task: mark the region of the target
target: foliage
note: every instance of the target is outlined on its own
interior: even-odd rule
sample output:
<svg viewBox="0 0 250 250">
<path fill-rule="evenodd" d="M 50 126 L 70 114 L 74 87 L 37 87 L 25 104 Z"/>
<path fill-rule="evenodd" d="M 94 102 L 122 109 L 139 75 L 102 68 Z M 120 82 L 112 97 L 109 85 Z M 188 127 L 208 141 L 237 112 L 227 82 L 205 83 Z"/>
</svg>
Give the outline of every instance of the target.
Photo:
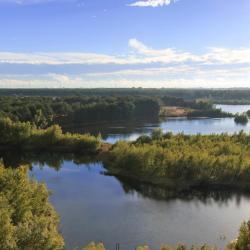
<svg viewBox="0 0 250 250">
<path fill-rule="evenodd" d="M 102 243 L 96 244 L 93 242 L 92 241 L 89 245 L 82 249 L 85 250 L 105 250 L 105 248 L 103 244 Z"/>
<path fill-rule="evenodd" d="M 250 172 L 250 136 L 242 132 L 232 135 L 225 134 L 215 135 L 188 135 L 180 134 L 174 135 L 170 133 L 155 137 L 153 131 L 153 136 L 150 138 L 144 136 L 131 143 L 122 141 L 114 144 L 109 153 L 109 157 L 105 161 L 105 165 L 109 172 L 122 176 L 130 177 L 140 181 L 144 181 L 165 186 L 172 184 L 173 188 L 192 187 L 203 186 L 228 185 L 234 187 L 240 187 L 249 188 Z"/>
<path fill-rule="evenodd" d="M 212 108 L 210 109 L 200 109 L 191 111 L 186 115 L 190 118 L 201 117 L 220 118 L 232 117 L 234 116 L 230 113 L 225 112 L 220 109 Z"/>
<path fill-rule="evenodd" d="M 186 100 L 205 99 L 213 100 L 218 102 L 216 103 L 231 103 L 240 104 L 249 103 L 250 89 L 196 89 L 187 88 L 189 89 L 179 88 L 176 89 L 172 88 L 163 88 L 159 89 L 153 88 L 110 88 L 88 89 L 72 89 L 55 88 L 51 89 L 0 89 L 0 96 L 4 96 L 33 97 L 69 97 L 74 96 L 83 97 L 90 96 L 88 97 L 97 96 L 105 97 L 110 96 L 117 96 L 121 97 L 126 96 L 147 96 L 151 97 L 162 96 L 169 96 L 173 97 L 182 98 Z"/>
<path fill-rule="evenodd" d="M 119 97 L 110 95 L 110 96 L 93 96 L 79 97 L 80 96 L 69 97 L 0 97 L 0 117 L 9 117 L 14 121 L 28 121 L 40 128 L 45 128 L 53 124 L 62 123 L 60 124 L 79 122 L 79 123 L 88 122 L 94 122 L 116 120 L 122 120 L 135 118 L 154 117 L 158 116 L 160 107 L 157 99 L 144 96 L 140 96 L 136 97 L 130 96 Z"/>
<path fill-rule="evenodd" d="M 147 246 L 140 246 L 135 249 L 137 250 L 149 250 L 149 247 Z"/>
<path fill-rule="evenodd" d="M 234 121 L 237 123 L 242 124 L 247 124 L 248 122 L 248 116 L 247 115 L 243 113 L 244 114 L 236 114 L 235 117 Z"/>
<path fill-rule="evenodd" d="M 87 134 L 79 134 L 63 133 L 61 129 L 58 125 L 54 125 L 46 129 L 39 129 L 35 126 L 28 122 L 25 123 L 21 122 L 13 122 L 8 118 L 0 119 L 0 146 L 3 148 L 18 148 L 24 150 L 29 150 L 33 151 L 37 150 L 66 152 L 89 153 L 96 153 L 99 148 L 101 144 L 101 138 L 92 136 Z"/>
<path fill-rule="evenodd" d="M 157 140 L 162 138 L 163 134 L 163 132 L 161 128 L 157 128 L 153 130 L 151 136 L 152 140 Z"/>
<path fill-rule="evenodd" d="M 27 177 L 27 169 L 23 167 L 14 170 L 12 169 L 5 169 L 1 164 L 0 169 L 0 249 L 5 250 L 60 250 L 64 249 L 64 241 L 58 231 L 59 218 L 55 211 L 48 201 L 49 192 L 44 184 L 39 184 L 33 180 L 29 181 Z"/>
<path fill-rule="evenodd" d="M 250 248 L 250 221 L 246 222 L 243 222 L 240 228 L 238 238 L 231 243 L 227 246 L 227 250 L 249 250 Z"/>
</svg>

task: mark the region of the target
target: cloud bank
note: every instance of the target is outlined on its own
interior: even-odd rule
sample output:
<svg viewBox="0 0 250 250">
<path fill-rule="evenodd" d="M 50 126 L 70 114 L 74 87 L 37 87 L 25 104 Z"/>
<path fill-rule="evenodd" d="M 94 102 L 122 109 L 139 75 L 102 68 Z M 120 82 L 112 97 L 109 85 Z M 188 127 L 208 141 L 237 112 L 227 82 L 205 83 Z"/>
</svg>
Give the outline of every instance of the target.
<svg viewBox="0 0 250 250">
<path fill-rule="evenodd" d="M 184 87 L 250 87 L 250 48 L 207 48 L 204 53 L 197 54 L 187 51 L 183 51 L 172 48 L 155 49 L 134 38 L 129 40 L 127 53 L 120 55 L 76 52 L 72 53 L 68 52 L 44 53 L 22 53 L 0 52 L 0 87 L 83 87 L 87 88 L 98 87 Z"/>
<path fill-rule="evenodd" d="M 235 64 L 250 63 L 250 48 L 240 48 L 236 49 L 211 47 L 213 48 L 207 48 L 207 52 L 203 54 L 196 54 L 186 51 L 180 51 L 172 48 L 158 49 L 154 49 L 135 39 L 130 39 L 129 44 L 130 52 L 124 55 L 113 55 L 90 53 L 75 52 L 73 53 L 67 52 L 45 53 L 22 53 L 0 52 L 0 63 L 19 64 L 26 64 L 39 65 L 43 64 L 54 65 L 81 64 L 87 65 L 104 64 L 131 65 L 160 63 L 164 64 L 179 63 L 196 63 L 212 65 L 215 64 Z"/>
</svg>

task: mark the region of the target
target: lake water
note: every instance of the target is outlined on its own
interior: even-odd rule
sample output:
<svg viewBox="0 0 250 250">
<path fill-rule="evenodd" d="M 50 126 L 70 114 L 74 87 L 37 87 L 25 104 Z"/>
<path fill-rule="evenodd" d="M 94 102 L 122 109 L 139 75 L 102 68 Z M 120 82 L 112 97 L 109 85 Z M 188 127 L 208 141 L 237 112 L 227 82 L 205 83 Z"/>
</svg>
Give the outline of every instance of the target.
<svg viewBox="0 0 250 250">
<path fill-rule="evenodd" d="M 45 164 L 42 168 L 38 163 L 34 163 L 30 174 L 40 181 L 44 181 L 53 192 L 50 199 L 61 217 L 61 230 L 66 242 L 66 249 L 71 250 L 75 247 L 84 247 L 89 241 L 104 242 L 108 250 L 115 249 L 115 244 L 120 243 L 120 250 L 133 250 L 138 245 L 149 245 L 151 250 L 158 250 L 163 242 L 174 245 L 180 242 L 190 245 L 206 243 L 222 247 L 237 236 L 238 229 L 242 221 L 248 219 L 250 210 L 250 197 L 245 194 L 236 194 L 227 192 L 215 193 L 186 194 L 178 197 L 170 197 L 167 190 L 157 189 L 150 186 L 141 185 L 103 175 L 104 170 L 101 163 L 77 164 L 70 160 L 63 160 L 60 168 L 54 169 Z M 236 132 L 241 130 L 250 131 L 249 125 L 245 126 L 236 125 L 232 118 L 220 119 L 198 119 L 188 120 L 184 118 L 163 121 L 124 123 L 104 125 L 100 126 L 99 131 L 103 134 L 106 141 L 113 143 L 120 139 L 132 140 L 144 133 L 150 133 L 155 127 L 161 127 L 165 131 L 171 131 L 175 133 L 182 132 L 190 134 L 200 133 L 204 134 L 219 133 L 225 132 L 230 133 Z M 89 131 L 93 131 L 97 128 L 92 127 Z M 226 235 L 226 240 L 221 239 Z M 224 111 L 229 107 L 223 107 Z M 241 106 L 237 107 L 242 110 Z"/>
<path fill-rule="evenodd" d="M 197 119 L 177 118 L 170 118 L 160 121 L 154 120 L 149 122 L 141 121 L 114 122 L 108 124 L 106 123 L 97 125 L 89 126 L 79 125 L 76 127 L 72 127 L 68 129 L 71 132 L 78 132 L 82 133 L 89 132 L 93 134 L 101 133 L 103 138 L 106 142 L 113 143 L 119 140 L 127 140 L 131 141 L 137 139 L 140 135 L 145 134 L 149 134 L 156 128 L 162 128 L 164 132 L 182 133 L 189 134 L 195 134 L 199 133 L 203 134 L 224 133 L 231 133 L 240 132 L 242 129 L 246 132 L 250 132 L 250 123 L 246 125 L 237 124 L 234 122 L 234 118 Z M 217 105 L 216 107 L 221 109 L 226 112 L 237 113 L 241 113 L 250 110 L 250 105 Z"/>
<path fill-rule="evenodd" d="M 215 193 L 211 196 L 192 196 L 188 198 L 165 198 L 160 196 L 160 189 L 153 192 L 152 187 L 142 187 L 139 192 L 128 183 L 120 181 L 114 177 L 102 175 L 102 164 L 97 163 L 77 165 L 70 161 L 65 161 L 59 171 L 47 166 L 41 168 L 35 164 L 31 174 L 40 181 L 44 181 L 53 192 L 51 201 L 61 217 L 61 230 L 66 242 L 66 249 L 72 250 L 75 246 L 85 246 L 89 241 L 104 242 L 108 250 L 115 249 L 115 243 L 119 241 L 122 250 L 134 250 L 136 245 L 148 244 L 152 250 L 159 250 L 161 243 L 175 244 L 182 242 L 189 245 L 207 243 L 222 247 L 237 236 L 238 229 L 242 221 L 248 218 L 250 210 L 250 196 L 225 193 Z M 225 240 L 219 239 L 223 236 L 227 236 Z"/>
<path fill-rule="evenodd" d="M 248 111 L 249 109 L 250 111 L 250 105 L 216 105 L 216 108 L 220 109 L 220 107 L 223 111 L 232 113 L 234 114 L 239 113 L 243 113 Z"/>
</svg>

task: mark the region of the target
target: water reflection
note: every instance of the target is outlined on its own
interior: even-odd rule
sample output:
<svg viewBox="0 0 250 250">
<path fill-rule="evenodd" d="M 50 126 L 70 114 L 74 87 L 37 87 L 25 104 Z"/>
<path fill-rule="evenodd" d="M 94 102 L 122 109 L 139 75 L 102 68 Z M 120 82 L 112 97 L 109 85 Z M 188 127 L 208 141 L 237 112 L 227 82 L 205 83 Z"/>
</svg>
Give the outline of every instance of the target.
<svg viewBox="0 0 250 250">
<path fill-rule="evenodd" d="M 45 152 L 39 153 L 33 153 L 21 152 L 13 154 L 13 152 L 7 151 L 1 151 L 0 154 L 0 158 L 3 162 L 5 166 L 15 168 L 20 166 L 21 165 L 26 165 L 32 167 L 33 165 L 37 165 L 42 168 L 44 166 L 52 168 L 58 171 L 62 168 L 64 162 L 67 161 L 71 161 L 76 165 L 86 164 L 91 163 L 96 161 L 96 158 L 93 156 L 84 156 L 77 154 L 70 154 L 66 153 L 62 154 L 58 153 L 49 153 Z"/>
<path fill-rule="evenodd" d="M 205 204 L 211 199 L 217 202 L 223 202 L 225 203 L 232 198 L 236 198 L 237 203 L 239 204 L 242 195 L 250 197 L 250 192 L 237 191 L 226 188 L 225 190 L 208 190 L 204 188 L 186 190 L 186 191 L 175 189 L 163 188 L 155 185 L 139 182 L 130 178 L 115 176 L 126 194 L 140 194 L 142 197 L 168 201 L 174 199 L 180 199 L 188 201 L 195 199 L 197 199 Z M 34 166 L 39 167 L 42 171 L 44 167 L 53 169 L 59 173 L 62 169 L 65 162 L 71 162 L 74 167 L 82 167 L 87 168 L 90 170 L 97 170 L 97 173 L 104 176 L 109 176 L 100 160 L 96 157 L 90 157 L 72 154 L 46 153 L 35 154 L 27 153 L 13 154 L 9 152 L 0 152 L 0 158 L 2 159 L 5 166 L 16 168 L 21 165 L 25 165 L 29 166 L 31 171 L 33 170 Z M 94 163 L 99 163 L 92 169 L 90 168 Z M 98 169 L 96 167 L 98 164 Z"/>
<path fill-rule="evenodd" d="M 246 132 L 250 132 L 250 123 L 246 124 L 248 125 L 237 124 L 234 122 L 234 118 L 216 118 L 198 119 L 176 118 L 169 118 L 167 119 L 147 122 L 143 121 L 138 121 L 133 123 L 130 121 L 128 125 L 126 121 L 122 123 L 113 123 L 105 124 L 105 126 L 100 126 L 95 128 L 87 126 L 83 124 L 77 126 L 79 127 L 63 128 L 67 131 L 74 132 L 86 133 L 87 132 L 91 133 L 96 134 L 100 133 L 105 141 L 109 143 L 114 143 L 119 140 L 123 140 L 132 141 L 136 139 L 143 134 L 149 134 L 156 128 L 161 128 L 165 132 L 181 133 L 190 134 L 213 134 L 228 133 L 230 134 L 239 132 L 242 130 Z"/>
<path fill-rule="evenodd" d="M 215 202 L 226 205 L 229 201 L 235 200 L 237 205 L 240 206 L 241 202 L 242 196 L 246 197 L 250 200 L 250 192 L 248 191 L 231 190 L 227 189 L 221 190 L 196 189 L 192 189 L 184 191 L 172 190 L 156 186 L 138 182 L 139 181 L 134 181 L 128 178 L 116 177 L 120 182 L 121 186 L 122 186 L 125 193 L 130 194 L 134 194 L 136 193 L 141 195 L 142 197 L 168 201 L 171 200 L 180 199 L 184 201 L 192 201 L 197 200 L 202 203 L 206 205 L 207 204 L 211 204 L 211 202 Z"/>
<path fill-rule="evenodd" d="M 181 193 L 171 191 L 121 178 L 117 178 L 103 174 L 103 165 L 93 159 L 75 158 L 71 155 L 61 155 L 47 154 L 14 156 L 7 153 L 2 155 L 5 162 L 16 165 L 23 163 L 31 165 L 30 174 L 39 181 L 44 181 L 52 192 L 51 201 L 61 217 L 61 230 L 66 242 L 66 249 L 69 250 L 86 245 L 89 241 L 103 241 L 108 249 L 114 249 L 116 241 L 120 243 L 122 249 L 134 249 L 136 245 L 149 245 L 153 250 L 158 249 L 162 243 L 175 244 L 182 242 L 188 245 L 206 243 L 223 247 L 230 240 L 236 237 L 239 226 L 242 221 L 248 218 L 250 207 L 249 195 L 232 192 L 206 192 L 196 191 Z M 224 235 L 228 238 L 223 242 L 219 235 Z"/>
</svg>

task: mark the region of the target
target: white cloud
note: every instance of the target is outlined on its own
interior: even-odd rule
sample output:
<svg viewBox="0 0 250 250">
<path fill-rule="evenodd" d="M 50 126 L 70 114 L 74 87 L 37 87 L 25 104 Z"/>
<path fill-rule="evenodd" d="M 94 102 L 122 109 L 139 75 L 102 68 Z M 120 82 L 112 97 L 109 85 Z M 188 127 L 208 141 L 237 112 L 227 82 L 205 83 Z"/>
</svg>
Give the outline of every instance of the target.
<svg viewBox="0 0 250 250">
<path fill-rule="evenodd" d="M 107 87 L 111 88 L 126 87 L 162 88 L 221 88 L 244 87 L 249 87 L 250 76 L 248 73 L 247 78 L 235 78 L 231 79 L 228 77 L 219 76 L 208 78 L 195 76 L 192 78 L 181 77 L 172 79 L 152 79 L 150 78 L 141 80 L 139 79 L 130 79 L 126 78 L 114 79 L 87 79 L 78 76 L 70 77 L 67 82 L 60 82 L 52 77 L 47 79 L 41 79 L 36 76 L 35 78 L 31 78 L 23 79 L 19 76 L 13 76 L 10 78 L 6 78 L 0 77 L 0 88 L 42 88 L 92 88 Z"/>
<path fill-rule="evenodd" d="M 154 49 L 135 39 L 129 39 L 129 51 L 123 55 L 114 55 L 91 53 L 22 53 L 0 52 L 0 62 L 3 66 L 0 72 L 0 87 L 90 87 L 192 87 L 250 87 L 250 48 L 239 48 L 235 49 L 223 48 L 207 48 L 206 52 L 198 54 L 184 51 L 180 51 L 173 48 Z M 37 67 L 30 65 L 39 65 L 44 64 L 43 71 L 36 71 Z M 7 75 L 10 72 L 19 72 L 20 75 L 11 74 Z M 62 65 L 59 67 L 53 67 L 56 65 Z M 75 67 L 74 64 L 80 64 Z M 32 72 L 41 72 L 39 73 L 30 73 Z"/>
<path fill-rule="evenodd" d="M 73 88 L 71 87 L 82 88 L 113 87 L 153 87 L 157 88 L 166 87 L 184 88 L 199 87 L 208 88 L 243 87 L 249 87 L 250 79 L 250 66 L 244 66 L 232 69 L 225 67 L 213 68 L 205 66 L 198 67 L 196 66 L 175 66 L 177 67 L 150 68 L 118 71 L 102 73 L 76 74 L 61 74 L 51 73 L 40 75 L 0 75 L 0 87 L 16 88 L 20 87 L 24 87 L 28 88 L 32 87 L 36 88 L 47 87 Z"/>
<path fill-rule="evenodd" d="M 176 2 L 176 0 L 148 0 L 144 0 L 140 1 L 137 1 L 128 5 L 128 6 L 135 7 L 159 7 L 166 6 L 172 3 L 172 2 Z"/>
<path fill-rule="evenodd" d="M 212 65 L 219 64 L 242 64 L 250 63 L 250 48 L 240 48 L 236 49 L 222 48 L 208 48 L 206 53 L 200 54 L 196 54 L 189 52 L 176 50 L 172 48 L 158 49 L 152 49 L 136 39 L 130 39 L 129 42 L 130 52 L 124 55 L 110 55 L 104 54 L 75 52 L 73 53 L 68 52 L 44 53 L 22 53 L 0 52 L 0 63 L 19 64 L 28 64 L 37 65 L 41 64 L 54 65 L 80 64 L 87 65 L 107 64 L 122 65 L 152 64 L 156 63 L 167 64 L 185 63 L 208 64 Z"/>
</svg>

